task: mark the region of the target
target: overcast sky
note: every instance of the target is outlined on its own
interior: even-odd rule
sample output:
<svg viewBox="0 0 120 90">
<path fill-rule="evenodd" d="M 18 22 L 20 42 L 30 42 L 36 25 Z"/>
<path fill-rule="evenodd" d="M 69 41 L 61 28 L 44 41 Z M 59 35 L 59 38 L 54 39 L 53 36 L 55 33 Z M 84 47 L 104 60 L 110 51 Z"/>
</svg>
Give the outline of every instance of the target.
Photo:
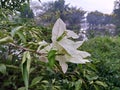
<svg viewBox="0 0 120 90">
<path fill-rule="evenodd" d="M 112 13 L 114 5 L 114 1 L 116 0 L 65 0 L 66 4 L 68 4 L 69 2 L 70 6 L 73 5 L 71 6 L 76 6 L 82 8 L 84 10 L 89 11 L 93 11 L 97 10 L 101 12 L 109 14 Z M 54 1 L 56 0 L 41 0 L 41 2 Z M 31 1 L 35 1 L 37 0 L 33 0 Z"/>
</svg>

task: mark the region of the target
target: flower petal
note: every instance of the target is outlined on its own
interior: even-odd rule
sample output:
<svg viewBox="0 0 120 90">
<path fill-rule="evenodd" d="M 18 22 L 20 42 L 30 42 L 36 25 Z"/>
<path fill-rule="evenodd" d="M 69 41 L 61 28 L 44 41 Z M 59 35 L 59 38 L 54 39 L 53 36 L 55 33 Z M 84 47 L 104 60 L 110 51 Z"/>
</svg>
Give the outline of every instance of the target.
<svg viewBox="0 0 120 90">
<path fill-rule="evenodd" d="M 80 58 L 72 57 L 74 58 L 71 58 L 69 62 L 81 64 L 83 64 L 87 62 L 91 62 L 89 60 Z"/>
<path fill-rule="evenodd" d="M 80 37 L 74 32 L 70 30 L 66 30 L 67 32 L 67 38 L 73 37 L 71 38 L 76 39 Z"/>
<path fill-rule="evenodd" d="M 58 38 L 59 37 L 63 34 L 66 29 L 66 26 L 64 22 L 59 18 L 56 22 L 53 27 L 52 34 L 52 40 L 53 42 L 57 40 Z"/>
<path fill-rule="evenodd" d="M 80 47 L 83 43 L 85 41 L 78 41 L 73 44 L 74 48 L 76 48 L 76 49 Z"/>
<path fill-rule="evenodd" d="M 89 60 L 85 59 L 84 59 L 81 57 L 77 55 L 73 55 L 71 58 L 71 56 L 67 56 L 66 58 L 68 62 L 74 63 L 78 63 L 83 64 L 87 62 L 91 62 Z"/>
<path fill-rule="evenodd" d="M 62 47 L 63 47 L 63 48 L 68 54 L 72 55 L 74 52 L 75 48 L 73 47 L 74 41 L 64 38 L 65 39 L 63 39 L 57 43 Z"/>
<path fill-rule="evenodd" d="M 79 50 L 75 53 L 78 55 L 82 57 L 83 58 L 85 58 L 91 56 L 88 52 L 83 51 L 79 51 Z"/>
<path fill-rule="evenodd" d="M 40 61 L 47 63 L 48 61 L 47 57 L 43 56 L 41 56 L 39 57 Z"/>
<path fill-rule="evenodd" d="M 62 69 L 63 73 L 67 73 L 66 72 L 68 68 L 68 65 L 64 62 L 60 61 L 59 63 Z"/>
<path fill-rule="evenodd" d="M 47 42 L 43 41 L 41 42 L 39 42 L 39 46 L 37 50 L 37 52 L 44 53 L 46 53 L 50 51 L 52 47 L 52 44 L 48 44 Z"/>
<path fill-rule="evenodd" d="M 39 42 L 38 44 L 41 46 L 48 44 L 47 42 L 43 40 L 44 41 Z"/>
<path fill-rule="evenodd" d="M 64 55 L 58 55 L 57 57 L 56 55 L 56 60 L 60 62 L 59 63 L 64 74 L 67 70 L 68 66 L 66 63 L 66 59 Z"/>
</svg>

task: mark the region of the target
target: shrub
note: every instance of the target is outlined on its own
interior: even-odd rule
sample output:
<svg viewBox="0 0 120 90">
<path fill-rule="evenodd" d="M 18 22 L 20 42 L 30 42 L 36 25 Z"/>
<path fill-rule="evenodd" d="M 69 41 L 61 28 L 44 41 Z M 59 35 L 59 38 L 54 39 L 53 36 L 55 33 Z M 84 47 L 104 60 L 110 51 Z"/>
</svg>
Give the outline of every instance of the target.
<svg viewBox="0 0 120 90">
<path fill-rule="evenodd" d="M 97 73 L 100 78 L 100 80 L 101 80 L 107 83 L 108 85 L 108 86 L 107 90 L 120 90 L 120 80 L 119 82 L 120 76 L 120 55 L 119 57 L 120 51 L 120 37 L 113 37 L 115 38 L 109 37 L 97 37 L 92 39 L 91 39 L 86 42 L 82 45 L 81 49 L 86 51 L 90 53 L 91 53 L 91 55 L 92 63 L 96 66 L 98 73 Z"/>
</svg>

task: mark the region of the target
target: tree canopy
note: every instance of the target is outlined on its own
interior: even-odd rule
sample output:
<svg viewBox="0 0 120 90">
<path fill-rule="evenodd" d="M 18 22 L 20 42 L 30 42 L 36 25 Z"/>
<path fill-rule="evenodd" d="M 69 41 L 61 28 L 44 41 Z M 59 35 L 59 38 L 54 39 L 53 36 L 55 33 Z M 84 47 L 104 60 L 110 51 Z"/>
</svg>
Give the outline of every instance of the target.
<svg viewBox="0 0 120 90">
<path fill-rule="evenodd" d="M 114 23 L 117 27 L 117 34 L 119 34 L 120 32 L 120 0 L 116 0 L 114 4 L 114 10 L 113 11 L 115 19 Z"/>
<path fill-rule="evenodd" d="M 40 7 L 42 7 L 42 11 L 39 15 L 39 16 L 41 20 L 40 22 L 43 22 L 45 25 L 52 24 L 56 21 L 57 18 L 61 18 L 66 24 L 68 29 L 70 29 L 75 30 L 75 29 L 79 30 L 81 26 L 80 25 L 81 21 L 82 23 L 82 19 L 84 19 L 84 14 L 87 13 L 83 10 L 79 8 L 74 7 L 70 7 L 68 3 L 66 6 L 65 1 L 66 0 L 58 0 L 54 2 L 49 2 L 45 3 Z"/>
<path fill-rule="evenodd" d="M 18 10 L 19 11 L 21 7 L 21 5 L 23 5 L 25 3 L 29 3 L 29 0 L 1 0 L 0 3 L 0 7 L 3 8 L 13 10 Z"/>
</svg>

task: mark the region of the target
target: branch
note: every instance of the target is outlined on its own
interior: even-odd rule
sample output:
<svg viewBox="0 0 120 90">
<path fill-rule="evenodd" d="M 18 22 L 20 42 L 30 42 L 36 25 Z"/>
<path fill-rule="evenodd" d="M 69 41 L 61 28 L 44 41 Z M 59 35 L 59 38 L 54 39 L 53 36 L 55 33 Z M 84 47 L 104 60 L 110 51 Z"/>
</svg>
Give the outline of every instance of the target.
<svg viewBox="0 0 120 90">
<path fill-rule="evenodd" d="M 11 46 L 21 49 L 25 51 L 27 51 L 35 53 L 39 55 L 42 55 L 46 53 L 41 53 L 34 50 L 29 49 L 21 46 L 19 46 L 13 43 L 10 43 Z"/>
</svg>

